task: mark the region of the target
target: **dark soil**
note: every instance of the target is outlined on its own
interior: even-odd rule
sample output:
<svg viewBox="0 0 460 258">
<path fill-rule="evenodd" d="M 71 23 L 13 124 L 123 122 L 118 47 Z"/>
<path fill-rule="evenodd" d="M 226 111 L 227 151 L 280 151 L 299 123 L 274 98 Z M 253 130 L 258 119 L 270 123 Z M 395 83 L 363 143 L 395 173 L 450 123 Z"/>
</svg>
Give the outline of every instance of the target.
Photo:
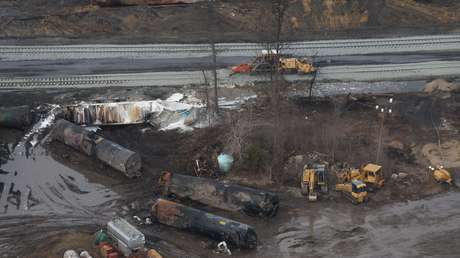
<svg viewBox="0 0 460 258">
<path fill-rule="evenodd" d="M 208 21 L 208 6 L 205 2 L 191 5 L 163 6 L 119 6 L 107 7 L 91 6 L 89 1 L 84 0 L 76 1 L 16 1 L 2 0 L 0 4 L 0 39 L 9 44 L 28 43 L 122 43 L 126 44 L 147 43 L 186 43 L 209 42 L 210 31 L 215 31 L 214 39 L 221 42 L 262 41 L 273 26 L 274 15 L 270 13 L 271 7 L 268 0 L 249 1 L 237 0 L 217 2 L 215 20 Z M 343 1 L 298 0 L 291 1 L 285 15 L 282 38 L 286 40 L 308 40 L 342 38 L 350 38 L 447 33 L 456 31 L 460 20 L 457 14 L 460 7 L 456 1 L 414 1 L 410 0 L 398 1 L 370 0 Z"/>
</svg>

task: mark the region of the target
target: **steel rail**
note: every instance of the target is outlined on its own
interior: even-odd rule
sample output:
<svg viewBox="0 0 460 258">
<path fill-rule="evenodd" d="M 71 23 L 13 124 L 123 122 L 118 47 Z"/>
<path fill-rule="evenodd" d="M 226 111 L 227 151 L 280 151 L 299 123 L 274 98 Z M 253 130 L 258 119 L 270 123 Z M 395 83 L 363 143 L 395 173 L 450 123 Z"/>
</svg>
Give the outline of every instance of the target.
<svg viewBox="0 0 460 258">
<path fill-rule="evenodd" d="M 20 46 L 6 45 L 0 46 L 0 60 L 29 60 L 52 59 L 83 59 L 106 58 L 131 58 L 135 59 L 156 58 L 178 58 L 205 57 L 210 55 L 211 49 L 208 44 L 145 44 L 141 45 L 66 45 Z M 434 36 L 427 36 L 392 38 L 336 40 L 329 40 L 302 42 L 291 42 L 283 45 L 283 51 L 288 54 L 328 56 L 339 55 L 348 55 L 428 51 L 460 51 L 460 35 L 438 35 Z M 262 44 L 252 43 L 221 43 L 216 45 L 217 52 L 222 56 L 252 56 L 263 49 Z"/>
<path fill-rule="evenodd" d="M 181 71 L 177 72 L 161 72 L 141 73 L 109 74 L 58 76 L 4 77 L 0 77 L 0 89 L 24 89 L 47 88 L 87 88 L 110 87 L 129 87 L 162 86 L 202 85 L 207 81 L 203 76 L 202 71 Z M 321 68 L 317 81 L 363 81 L 396 80 L 411 80 L 441 77 L 456 77 L 460 76 L 460 61 L 436 61 L 432 62 L 399 64 L 369 65 L 337 66 L 329 66 Z M 231 77 L 228 69 L 218 70 L 219 84 L 223 86 L 237 84 L 241 85 L 258 81 L 268 81 L 268 76 L 235 75 Z M 284 78 L 289 81 L 295 81 L 308 80 L 312 76 L 298 75 L 284 75 Z M 209 73 L 205 76 L 211 76 Z"/>
</svg>

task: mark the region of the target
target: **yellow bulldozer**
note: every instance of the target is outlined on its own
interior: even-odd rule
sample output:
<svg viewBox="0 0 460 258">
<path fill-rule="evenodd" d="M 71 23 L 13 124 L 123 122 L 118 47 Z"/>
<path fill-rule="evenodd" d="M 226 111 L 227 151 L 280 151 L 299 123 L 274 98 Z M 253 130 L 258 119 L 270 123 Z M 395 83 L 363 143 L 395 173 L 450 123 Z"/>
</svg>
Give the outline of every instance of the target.
<svg viewBox="0 0 460 258">
<path fill-rule="evenodd" d="M 435 180 L 439 183 L 445 183 L 451 185 L 452 185 L 452 178 L 450 173 L 441 165 L 440 165 L 435 168 L 436 167 L 429 166 L 429 169 L 433 172 L 433 176 Z"/>
<path fill-rule="evenodd" d="M 327 177 L 326 164 L 315 164 L 313 165 L 305 165 L 303 171 L 301 179 L 301 190 L 302 194 L 308 196 L 308 201 L 317 201 L 318 197 L 318 189 L 322 193 L 327 194 L 328 190 Z"/>
<path fill-rule="evenodd" d="M 382 168 L 382 166 L 375 164 L 370 163 L 365 165 L 358 169 L 347 169 L 337 174 L 338 182 L 350 182 L 353 180 L 359 180 L 363 181 L 366 185 L 368 191 L 372 192 L 376 189 L 380 189 L 384 184 L 384 178 Z"/>
<path fill-rule="evenodd" d="M 245 63 L 232 67 L 232 74 L 243 73 L 252 74 L 256 74 L 272 72 L 276 70 L 281 73 L 292 74 L 312 74 L 316 72 L 317 68 L 313 64 L 311 60 L 306 58 L 284 57 L 280 56 L 275 50 L 268 51 L 264 50 L 261 55 L 257 56 L 253 62 L 249 63 Z"/>
<path fill-rule="evenodd" d="M 368 196 L 366 184 L 363 181 L 354 179 L 347 183 L 342 183 L 336 184 L 336 191 L 338 191 L 342 192 L 343 196 L 350 200 L 353 204 L 359 204 L 367 201 L 368 200 Z"/>
</svg>

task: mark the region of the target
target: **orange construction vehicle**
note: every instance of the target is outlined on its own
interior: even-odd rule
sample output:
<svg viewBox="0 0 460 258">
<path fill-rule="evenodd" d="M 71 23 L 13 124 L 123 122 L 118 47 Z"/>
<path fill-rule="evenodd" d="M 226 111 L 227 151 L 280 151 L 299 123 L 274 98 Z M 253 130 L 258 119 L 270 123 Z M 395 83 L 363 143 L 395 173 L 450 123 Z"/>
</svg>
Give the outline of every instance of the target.
<svg viewBox="0 0 460 258">
<path fill-rule="evenodd" d="M 281 73 L 292 74 L 311 74 L 316 72 L 318 68 L 315 68 L 310 60 L 306 58 L 302 59 L 291 57 L 282 57 L 278 54 L 276 50 L 268 51 L 264 50 L 261 55 L 257 56 L 253 62 L 249 63 L 244 63 L 237 66 L 232 67 L 232 74 L 241 73 L 253 74 L 266 73 L 276 71 Z"/>
</svg>

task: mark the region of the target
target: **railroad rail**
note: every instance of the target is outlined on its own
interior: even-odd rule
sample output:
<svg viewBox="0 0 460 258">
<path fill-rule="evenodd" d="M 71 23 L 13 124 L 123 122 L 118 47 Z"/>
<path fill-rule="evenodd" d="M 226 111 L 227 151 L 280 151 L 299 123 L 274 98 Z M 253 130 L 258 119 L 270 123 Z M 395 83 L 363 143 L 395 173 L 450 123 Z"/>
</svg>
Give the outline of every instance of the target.
<svg viewBox="0 0 460 258">
<path fill-rule="evenodd" d="M 47 88 L 87 88 L 110 87 L 128 87 L 163 86 L 204 85 L 206 81 L 211 81 L 211 73 L 204 73 L 201 71 L 180 71 L 178 72 L 127 73 L 125 74 L 98 74 L 92 75 L 50 76 L 10 77 L 0 77 L 0 89 L 24 89 Z M 340 66 L 332 66 L 322 67 L 317 78 L 318 81 L 374 81 L 397 80 L 413 80 L 426 79 L 440 77 L 456 77 L 460 76 L 460 61 L 435 61 L 431 62 L 398 64 L 370 65 Z M 219 84 L 223 86 L 228 85 L 243 85 L 259 81 L 265 81 L 269 80 L 268 76 L 255 76 L 239 74 L 231 76 L 229 69 L 220 69 L 218 73 Z M 311 80 L 311 76 L 301 75 L 284 75 L 284 78 L 289 81 Z"/>
<path fill-rule="evenodd" d="M 0 46 L 0 60 L 31 60 L 80 59 L 113 58 L 147 59 L 156 58 L 186 58 L 210 56 L 211 50 L 209 44 L 154 44 L 132 45 L 99 45 L 26 45 L 22 46 L 10 45 Z M 302 42 L 291 42 L 283 45 L 283 53 L 297 55 L 311 56 L 315 55 L 322 56 L 376 54 L 433 51 L 460 51 L 460 35 L 434 35 L 426 36 L 391 38 L 363 39 L 310 41 Z M 253 43 L 221 43 L 216 45 L 218 56 L 253 56 L 264 48 L 261 44 Z"/>
</svg>

